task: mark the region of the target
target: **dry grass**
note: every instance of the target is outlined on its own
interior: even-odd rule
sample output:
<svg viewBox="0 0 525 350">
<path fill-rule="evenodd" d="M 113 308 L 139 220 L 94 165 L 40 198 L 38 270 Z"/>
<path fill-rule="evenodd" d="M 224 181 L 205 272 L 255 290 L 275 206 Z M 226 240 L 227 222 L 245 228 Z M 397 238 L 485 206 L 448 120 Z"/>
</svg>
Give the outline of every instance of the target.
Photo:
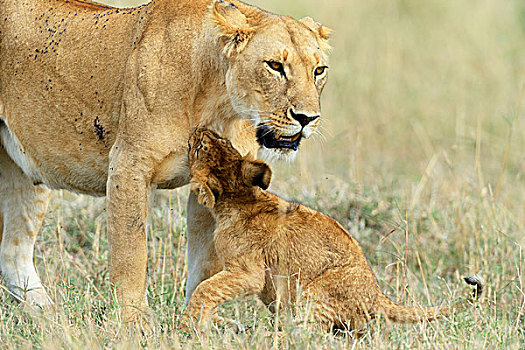
<svg viewBox="0 0 525 350">
<path fill-rule="evenodd" d="M 159 325 L 159 333 L 149 339 L 129 338 L 119 331 L 117 315 L 109 288 L 107 264 L 108 251 L 105 226 L 104 200 L 56 192 L 36 249 L 36 264 L 58 307 L 38 314 L 12 302 L 5 291 L 0 290 L 0 342 L 3 348 L 124 348 L 135 347 L 168 348 L 362 348 L 525 348 L 524 232 L 525 222 L 525 130 L 521 103 L 525 78 L 525 6 L 521 0 L 497 1 L 344 0 L 260 1 L 252 2 L 276 12 L 298 17 L 309 15 L 335 29 L 329 82 L 322 101 L 326 119 L 323 139 L 308 142 L 299 159 L 291 165 L 276 165 L 272 191 L 309 205 L 335 217 L 359 239 L 384 290 L 391 298 L 411 304 L 452 303 L 467 292 L 459 277 L 477 272 L 485 278 L 488 287 L 481 302 L 439 322 L 416 325 L 393 325 L 381 320 L 372 323 L 361 340 L 306 330 L 288 314 L 271 315 L 253 299 L 231 302 L 221 311 L 239 320 L 248 330 L 238 335 L 228 330 L 214 329 L 202 339 L 186 337 L 175 330 L 182 305 L 185 279 L 185 200 L 187 189 L 159 193 L 153 211 L 150 237 L 149 300 Z"/>
</svg>

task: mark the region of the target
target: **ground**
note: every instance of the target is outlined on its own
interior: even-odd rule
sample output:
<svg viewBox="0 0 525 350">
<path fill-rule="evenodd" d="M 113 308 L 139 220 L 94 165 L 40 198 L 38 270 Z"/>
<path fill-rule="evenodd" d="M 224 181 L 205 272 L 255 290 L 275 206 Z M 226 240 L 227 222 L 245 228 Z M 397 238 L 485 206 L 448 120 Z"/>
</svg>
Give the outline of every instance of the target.
<svg viewBox="0 0 525 350">
<path fill-rule="evenodd" d="M 13 302 L 0 282 L 0 341 L 4 348 L 79 348 L 104 347 L 201 348 L 381 348 L 525 348 L 525 281 L 524 270 L 525 224 L 525 122 L 523 112 L 525 73 L 525 7 L 524 2 L 411 0 L 380 1 L 339 0 L 251 1 L 274 12 L 300 17 L 308 15 L 334 29 L 328 84 L 323 96 L 323 136 L 308 140 L 294 164 L 274 164 L 274 182 L 270 190 L 284 197 L 305 203 L 336 218 L 359 240 L 385 293 L 395 300 L 409 304 L 451 304 L 469 292 L 460 277 L 477 273 L 486 280 L 486 291 L 480 302 L 438 322 L 411 325 L 390 324 L 381 319 L 371 323 L 361 339 L 306 330 L 301 324 L 302 309 L 294 321 L 289 313 L 273 315 L 253 299 L 231 302 L 219 311 L 236 319 L 246 327 L 246 333 L 236 334 L 226 329 L 213 329 L 202 338 L 189 338 L 175 330 L 184 300 L 185 267 L 185 204 L 188 188 L 158 193 L 152 213 L 149 240 L 149 301 L 156 318 L 158 333 L 149 338 L 128 337 L 117 328 L 117 311 L 110 294 L 104 200 L 56 191 L 37 244 L 35 261 L 43 280 L 57 305 L 56 309 L 36 313 Z"/>
</svg>

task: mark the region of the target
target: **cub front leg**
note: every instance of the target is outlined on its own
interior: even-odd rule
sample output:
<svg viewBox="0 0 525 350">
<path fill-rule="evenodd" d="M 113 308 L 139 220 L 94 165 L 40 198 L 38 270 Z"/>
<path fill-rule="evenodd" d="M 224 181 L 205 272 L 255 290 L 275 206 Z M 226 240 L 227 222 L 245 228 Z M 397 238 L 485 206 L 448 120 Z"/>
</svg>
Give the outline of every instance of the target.
<svg viewBox="0 0 525 350">
<path fill-rule="evenodd" d="M 122 308 L 122 320 L 127 323 L 133 323 L 141 327 L 145 327 L 144 331 L 149 331 L 149 325 L 145 313 L 147 309 L 146 289 L 147 277 L 146 270 L 147 264 L 146 223 L 153 187 L 150 182 L 150 170 L 142 163 L 143 159 L 131 150 L 126 149 L 122 143 L 116 142 L 111 154 L 109 173 L 107 187 L 108 239 L 110 247 L 110 278 L 115 289 L 117 298 Z"/>
<path fill-rule="evenodd" d="M 244 265 L 242 266 L 229 267 L 199 284 L 192 296 L 188 305 L 187 314 L 183 320 L 183 327 L 187 329 L 191 328 L 191 323 L 196 321 L 198 328 L 202 328 L 209 320 L 211 315 L 218 319 L 217 315 L 213 312 L 216 307 L 229 300 L 245 295 L 253 295 L 263 290 L 265 278 L 265 272 L 262 263 L 254 269 L 246 268 L 246 266 L 252 267 L 256 264 Z"/>
</svg>

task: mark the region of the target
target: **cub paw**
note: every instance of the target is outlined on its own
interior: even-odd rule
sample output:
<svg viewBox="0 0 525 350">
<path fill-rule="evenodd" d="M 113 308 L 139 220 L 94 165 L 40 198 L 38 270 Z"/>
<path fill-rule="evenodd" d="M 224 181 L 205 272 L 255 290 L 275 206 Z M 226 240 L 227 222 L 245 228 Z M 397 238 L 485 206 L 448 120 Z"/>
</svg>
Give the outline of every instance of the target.
<svg viewBox="0 0 525 350">
<path fill-rule="evenodd" d="M 215 197 L 210 187 L 200 183 L 192 183 L 192 191 L 197 195 L 198 203 L 209 208 L 213 208 L 215 204 Z"/>
</svg>

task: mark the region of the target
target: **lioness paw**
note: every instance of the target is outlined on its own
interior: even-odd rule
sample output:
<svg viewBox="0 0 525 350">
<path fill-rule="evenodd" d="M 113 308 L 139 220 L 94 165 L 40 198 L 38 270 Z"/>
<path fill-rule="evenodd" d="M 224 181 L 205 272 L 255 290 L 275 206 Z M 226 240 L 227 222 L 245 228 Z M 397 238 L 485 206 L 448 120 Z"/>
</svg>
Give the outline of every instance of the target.
<svg viewBox="0 0 525 350">
<path fill-rule="evenodd" d="M 138 332 L 143 336 L 148 337 L 154 335 L 156 332 L 156 321 L 155 317 L 153 313 L 150 309 L 142 310 L 127 307 L 124 311 L 123 316 L 124 324 L 127 330 L 130 335 L 135 334 Z"/>
</svg>

